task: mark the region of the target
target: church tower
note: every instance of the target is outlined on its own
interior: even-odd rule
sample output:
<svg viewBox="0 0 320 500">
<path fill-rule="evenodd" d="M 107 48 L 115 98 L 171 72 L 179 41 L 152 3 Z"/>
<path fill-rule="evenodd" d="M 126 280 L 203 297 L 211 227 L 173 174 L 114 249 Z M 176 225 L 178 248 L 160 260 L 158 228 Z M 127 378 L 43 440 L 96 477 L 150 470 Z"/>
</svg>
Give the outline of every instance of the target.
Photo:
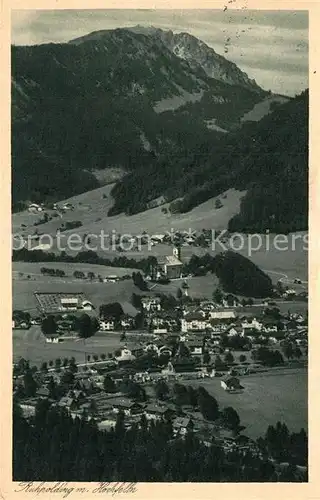
<svg viewBox="0 0 320 500">
<path fill-rule="evenodd" d="M 173 249 L 173 256 L 180 260 L 181 262 L 181 247 L 176 247 L 176 245 Z"/>
</svg>

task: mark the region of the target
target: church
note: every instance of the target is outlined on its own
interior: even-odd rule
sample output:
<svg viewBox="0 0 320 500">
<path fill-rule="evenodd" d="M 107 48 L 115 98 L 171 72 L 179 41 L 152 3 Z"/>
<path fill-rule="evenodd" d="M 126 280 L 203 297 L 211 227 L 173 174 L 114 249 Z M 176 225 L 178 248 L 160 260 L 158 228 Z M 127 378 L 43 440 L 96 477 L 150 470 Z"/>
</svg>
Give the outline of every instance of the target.
<svg viewBox="0 0 320 500">
<path fill-rule="evenodd" d="M 181 248 L 173 247 L 173 255 L 158 258 L 157 262 L 158 264 L 158 277 L 165 277 L 169 279 L 174 279 L 181 278 L 183 262 L 182 264 L 181 259 Z"/>
</svg>

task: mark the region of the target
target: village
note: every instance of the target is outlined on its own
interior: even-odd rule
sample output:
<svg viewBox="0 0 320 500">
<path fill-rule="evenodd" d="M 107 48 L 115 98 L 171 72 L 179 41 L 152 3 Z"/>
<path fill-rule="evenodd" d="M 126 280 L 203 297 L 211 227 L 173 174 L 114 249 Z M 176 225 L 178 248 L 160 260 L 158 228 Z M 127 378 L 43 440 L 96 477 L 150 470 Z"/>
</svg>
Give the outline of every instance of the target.
<svg viewBox="0 0 320 500">
<path fill-rule="evenodd" d="M 191 275 L 182 277 L 181 249 L 174 247 L 171 255 L 159 258 L 156 266 L 145 277 L 138 273 L 123 276 L 107 275 L 99 280 L 117 287 L 120 280 L 135 282 L 137 293 L 132 293 L 131 302 L 127 307 L 115 301 L 95 305 L 80 288 L 77 293 L 60 291 L 34 291 L 34 300 L 37 306 L 33 311 L 14 310 L 12 321 L 13 333 L 26 332 L 27 338 L 33 338 L 28 351 L 40 349 L 42 362 L 33 364 L 32 359 L 14 356 L 13 379 L 14 399 L 18 401 L 25 417 L 33 418 L 40 402 L 63 409 L 74 418 L 93 419 L 101 429 L 109 429 L 116 426 L 120 414 L 127 428 L 142 421 L 167 421 L 172 425 L 173 436 L 182 438 L 191 430 L 206 444 L 214 438 L 227 454 L 235 449 L 261 454 L 253 437 L 247 434 L 235 406 L 250 396 L 250 381 L 267 374 L 287 378 L 306 368 L 308 344 L 307 336 L 308 316 L 292 310 L 284 314 L 277 306 L 277 299 L 267 300 L 246 299 L 222 292 L 220 288 L 213 289 L 212 300 L 193 298 L 190 292 Z M 157 281 L 176 281 L 180 284 L 176 295 L 161 293 Z M 41 274 L 60 274 L 44 267 Z M 220 400 L 227 404 L 224 409 L 218 410 Z"/>
</svg>

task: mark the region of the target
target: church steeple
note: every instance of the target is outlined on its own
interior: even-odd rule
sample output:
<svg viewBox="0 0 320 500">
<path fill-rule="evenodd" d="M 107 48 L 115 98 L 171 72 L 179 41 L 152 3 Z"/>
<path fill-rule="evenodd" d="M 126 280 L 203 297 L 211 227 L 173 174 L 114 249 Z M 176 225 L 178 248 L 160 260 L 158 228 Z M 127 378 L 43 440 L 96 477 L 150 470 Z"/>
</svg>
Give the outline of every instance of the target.
<svg viewBox="0 0 320 500">
<path fill-rule="evenodd" d="M 173 249 L 173 256 L 180 260 L 181 262 L 181 247 L 174 246 Z"/>
</svg>

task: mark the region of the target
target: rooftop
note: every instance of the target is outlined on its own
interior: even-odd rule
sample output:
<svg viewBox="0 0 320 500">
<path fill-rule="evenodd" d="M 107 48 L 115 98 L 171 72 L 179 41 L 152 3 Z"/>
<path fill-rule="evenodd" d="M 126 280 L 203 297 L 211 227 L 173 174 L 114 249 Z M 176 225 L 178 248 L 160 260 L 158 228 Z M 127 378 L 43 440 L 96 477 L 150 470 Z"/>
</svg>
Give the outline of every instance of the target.
<svg viewBox="0 0 320 500">
<path fill-rule="evenodd" d="M 161 265 L 167 265 L 172 266 L 183 265 L 181 261 L 176 257 L 172 255 L 173 256 L 168 256 L 162 257 L 158 259 L 158 264 Z"/>
</svg>

